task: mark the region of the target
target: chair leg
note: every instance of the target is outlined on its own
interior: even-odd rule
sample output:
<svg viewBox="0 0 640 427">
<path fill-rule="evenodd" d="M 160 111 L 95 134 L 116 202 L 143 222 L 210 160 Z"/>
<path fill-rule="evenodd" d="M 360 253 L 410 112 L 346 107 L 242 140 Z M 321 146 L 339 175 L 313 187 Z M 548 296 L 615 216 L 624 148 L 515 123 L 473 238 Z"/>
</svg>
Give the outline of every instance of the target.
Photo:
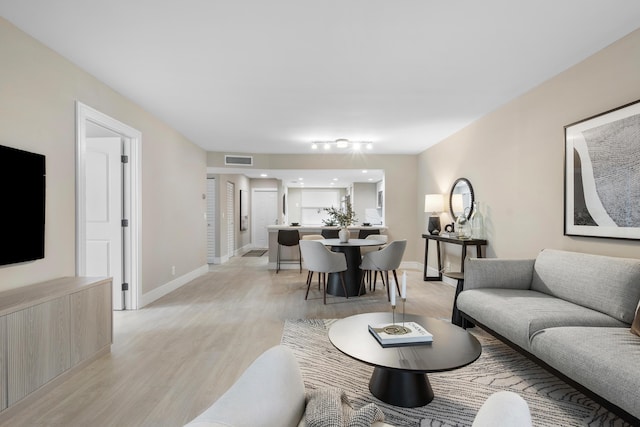
<svg viewBox="0 0 640 427">
<path fill-rule="evenodd" d="M 344 279 L 344 272 L 339 272 L 339 275 L 340 279 L 343 289 L 346 299 L 348 299 L 349 298 L 346 287 Z"/>
<path fill-rule="evenodd" d="M 306 285 L 307 283 L 307 288 L 305 298 L 305 300 L 307 300 L 310 288 L 310 285 L 312 280 L 313 272 L 311 271 L 309 271 L 307 276 Z"/>
<path fill-rule="evenodd" d="M 300 275 L 302 271 L 302 259 L 300 246 L 298 244 L 299 254 L 299 263 Z"/>
<path fill-rule="evenodd" d="M 400 284 L 397 277 L 396 270 L 393 270 L 393 275 L 395 279 L 397 290 L 397 295 L 401 295 Z"/>
<path fill-rule="evenodd" d="M 322 279 L 323 285 L 323 302 L 326 306 L 326 293 L 327 295 L 326 288 L 326 273 L 320 273 L 318 274 L 322 274 L 323 281 Z"/>
<path fill-rule="evenodd" d="M 370 271 L 371 270 L 369 270 L 363 271 L 363 275 L 362 273 L 359 289 L 358 296 L 360 296 L 362 295 L 362 291 L 365 286 L 365 277 Z M 345 293 L 346 295 L 346 292 Z"/>
<path fill-rule="evenodd" d="M 280 245 L 278 245 L 277 254 L 277 268 L 276 273 L 279 273 L 280 267 Z"/>
<path fill-rule="evenodd" d="M 386 286 L 387 291 L 388 301 L 390 301 L 390 287 L 388 275 L 388 272 L 383 272 L 381 271 L 380 273 L 383 286 Z M 385 284 L 385 280 L 386 278 L 386 282 Z"/>
</svg>

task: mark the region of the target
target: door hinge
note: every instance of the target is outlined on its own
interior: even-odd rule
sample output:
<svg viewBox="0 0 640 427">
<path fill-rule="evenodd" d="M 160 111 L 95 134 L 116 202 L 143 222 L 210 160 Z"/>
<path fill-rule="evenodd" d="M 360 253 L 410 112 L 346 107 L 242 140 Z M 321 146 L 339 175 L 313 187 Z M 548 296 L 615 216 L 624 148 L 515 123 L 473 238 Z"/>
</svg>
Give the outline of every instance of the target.
<svg viewBox="0 0 640 427">
<path fill-rule="evenodd" d="M 121 226 L 124 227 L 128 227 L 129 223 L 128 219 L 122 219 L 121 222 Z"/>
<path fill-rule="evenodd" d="M 121 162 L 124 163 L 128 163 L 129 157 L 126 155 L 122 155 L 121 158 Z"/>
<path fill-rule="evenodd" d="M 129 289 L 129 284 L 127 283 L 122 283 L 122 291 L 128 291 Z"/>
</svg>

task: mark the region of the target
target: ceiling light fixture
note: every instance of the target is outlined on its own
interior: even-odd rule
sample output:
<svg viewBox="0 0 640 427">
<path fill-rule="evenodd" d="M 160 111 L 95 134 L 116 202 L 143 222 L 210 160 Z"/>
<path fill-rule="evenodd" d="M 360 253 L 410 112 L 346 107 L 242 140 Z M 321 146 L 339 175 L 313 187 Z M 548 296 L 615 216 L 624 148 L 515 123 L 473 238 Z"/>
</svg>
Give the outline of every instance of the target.
<svg viewBox="0 0 640 427">
<path fill-rule="evenodd" d="M 340 138 L 333 141 L 318 141 L 312 142 L 311 147 L 312 150 L 317 150 L 320 143 L 323 145 L 324 150 L 330 150 L 335 147 L 335 148 L 344 150 L 345 149 L 350 149 L 353 151 L 362 151 L 363 146 L 368 150 L 372 150 L 373 146 L 372 142 L 366 141 L 351 141 L 345 138 Z"/>
</svg>

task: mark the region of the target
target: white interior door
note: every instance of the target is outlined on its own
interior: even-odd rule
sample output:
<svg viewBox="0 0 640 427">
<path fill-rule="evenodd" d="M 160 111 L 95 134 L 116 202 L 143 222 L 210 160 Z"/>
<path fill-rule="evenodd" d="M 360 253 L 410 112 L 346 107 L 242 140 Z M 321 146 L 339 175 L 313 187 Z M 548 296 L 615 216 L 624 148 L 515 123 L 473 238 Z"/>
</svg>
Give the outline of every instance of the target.
<svg viewBox="0 0 640 427">
<path fill-rule="evenodd" d="M 123 236 L 122 229 L 123 207 L 123 182 L 121 154 L 122 150 L 122 140 L 118 137 L 86 138 L 86 183 L 85 187 L 86 213 L 86 268 L 85 272 L 87 276 L 106 277 L 113 277 L 113 308 L 117 310 L 123 309 L 121 284 L 123 283 Z"/>
<path fill-rule="evenodd" d="M 269 242 L 268 225 L 275 225 L 278 217 L 278 195 L 277 190 L 265 190 L 255 189 L 252 195 L 252 237 L 253 247 L 258 248 L 268 248 Z"/>
<path fill-rule="evenodd" d="M 216 252 L 215 250 L 216 242 L 216 232 L 215 228 L 216 216 L 216 187 L 217 183 L 214 178 L 208 178 L 207 181 L 207 262 L 214 265 Z"/>
</svg>

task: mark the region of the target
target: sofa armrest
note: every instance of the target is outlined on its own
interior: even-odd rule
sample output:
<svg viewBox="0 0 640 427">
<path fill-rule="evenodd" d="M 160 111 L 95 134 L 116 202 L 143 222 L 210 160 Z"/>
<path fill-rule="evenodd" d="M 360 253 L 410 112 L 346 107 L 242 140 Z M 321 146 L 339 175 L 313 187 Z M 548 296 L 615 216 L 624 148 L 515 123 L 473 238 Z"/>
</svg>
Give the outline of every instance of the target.
<svg viewBox="0 0 640 427">
<path fill-rule="evenodd" d="M 248 427 L 252 426 L 287 427 L 297 427 L 303 415 L 305 407 L 305 392 L 303 380 L 296 360 L 291 350 L 283 346 L 278 345 L 266 351 L 253 362 L 240 377 L 220 398 L 201 414 L 186 426 L 190 427 L 221 426 Z"/>
<path fill-rule="evenodd" d="M 464 290 L 472 289 L 485 288 L 522 289 L 530 289 L 533 275 L 535 259 L 521 259 L 523 260 L 509 259 L 467 258 L 465 262 L 464 285 Z"/>
</svg>

